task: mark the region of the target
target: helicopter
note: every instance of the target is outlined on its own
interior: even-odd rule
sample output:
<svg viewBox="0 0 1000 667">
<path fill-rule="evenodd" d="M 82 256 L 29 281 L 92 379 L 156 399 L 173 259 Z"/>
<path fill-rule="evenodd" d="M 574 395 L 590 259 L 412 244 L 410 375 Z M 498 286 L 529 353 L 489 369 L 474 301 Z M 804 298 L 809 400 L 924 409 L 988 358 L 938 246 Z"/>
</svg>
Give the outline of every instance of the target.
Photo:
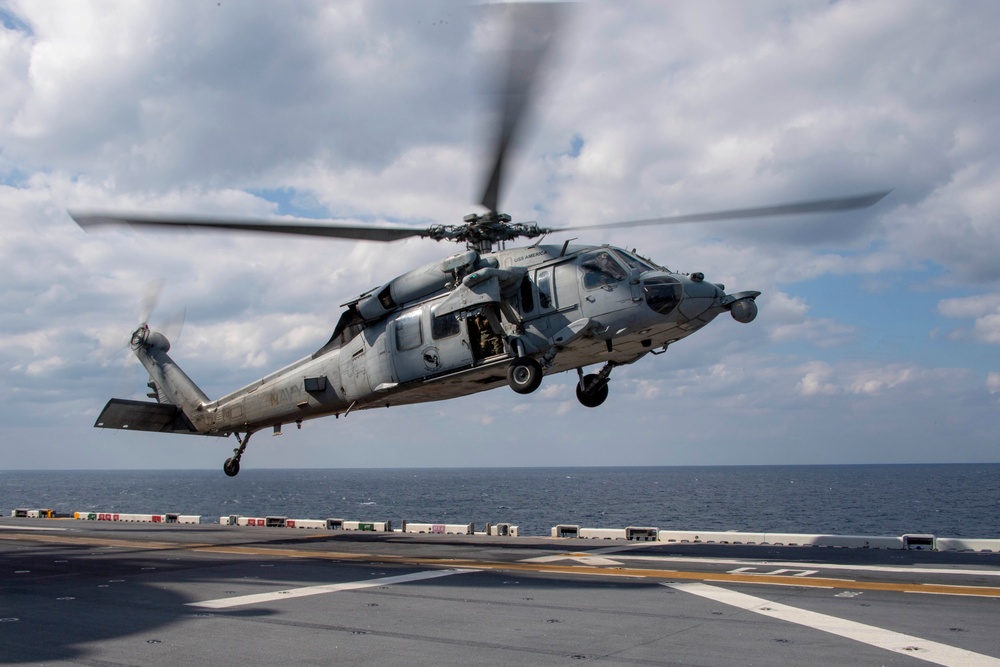
<svg viewBox="0 0 1000 667">
<path fill-rule="evenodd" d="M 593 230 L 850 211 L 872 206 L 887 195 L 888 191 L 723 211 L 585 226 L 546 227 L 534 222 L 516 222 L 499 208 L 507 160 L 514 146 L 542 66 L 558 34 L 563 8 L 559 3 L 504 5 L 512 27 L 497 126 L 480 203 L 485 212 L 471 213 L 459 224 L 424 227 L 345 225 L 323 220 L 214 218 L 202 216 L 71 210 L 70 216 L 84 229 L 107 225 L 290 234 L 386 243 L 414 237 L 463 244 L 464 250 L 402 274 L 347 301 L 328 341 L 312 354 L 215 400 L 209 398 L 169 356 L 170 340 L 144 321 L 132 331 L 129 346 L 149 374 L 149 401 L 110 398 L 98 417 L 94 427 L 235 438 L 238 445 L 222 465 L 226 476 L 236 476 L 252 434 L 268 429 L 279 435 L 283 426 L 331 415 L 339 417 L 361 410 L 445 400 L 506 386 L 522 396 L 537 391 L 546 376 L 576 371 L 576 396 L 583 407 L 597 408 L 608 399 L 611 372 L 651 355 L 657 356 L 727 311 L 737 323 L 751 323 L 757 315 L 758 290 L 727 292 L 725 286 L 711 282 L 701 273 L 676 273 L 635 251 L 608 245 L 542 244 L 548 235 Z"/>
</svg>

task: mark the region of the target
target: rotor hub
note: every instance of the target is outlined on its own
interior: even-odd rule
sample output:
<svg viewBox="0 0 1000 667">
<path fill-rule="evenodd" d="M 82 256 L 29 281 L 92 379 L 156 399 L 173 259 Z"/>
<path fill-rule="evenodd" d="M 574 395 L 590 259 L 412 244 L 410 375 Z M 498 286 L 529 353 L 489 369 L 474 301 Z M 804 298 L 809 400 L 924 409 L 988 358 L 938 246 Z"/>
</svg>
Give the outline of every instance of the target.
<svg viewBox="0 0 1000 667">
<path fill-rule="evenodd" d="M 133 331 L 130 342 L 130 346 L 132 350 L 137 350 L 145 344 L 150 332 L 148 324 L 142 324 L 134 331 Z"/>
<path fill-rule="evenodd" d="M 471 214 L 464 216 L 462 225 L 436 225 L 429 228 L 426 236 L 438 241 L 445 240 L 467 244 L 467 248 L 483 252 L 491 252 L 495 244 L 500 244 L 520 238 L 533 238 L 549 233 L 549 229 L 540 227 L 535 223 L 513 223 L 508 214 L 491 211 L 483 214 Z"/>
</svg>

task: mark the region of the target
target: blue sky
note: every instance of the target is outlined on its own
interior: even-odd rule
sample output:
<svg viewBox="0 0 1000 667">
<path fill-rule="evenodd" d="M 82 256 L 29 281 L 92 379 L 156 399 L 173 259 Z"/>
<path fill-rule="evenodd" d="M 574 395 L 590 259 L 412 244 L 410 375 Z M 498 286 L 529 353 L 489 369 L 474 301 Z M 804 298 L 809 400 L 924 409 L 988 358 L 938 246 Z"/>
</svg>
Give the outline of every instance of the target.
<svg viewBox="0 0 1000 667">
<path fill-rule="evenodd" d="M 994 424 L 1000 405 L 1000 103 L 998 3 L 899 0 L 733 2 L 594 2 L 578 7 L 511 171 L 503 208 L 516 220 L 576 226 L 890 190 L 887 199 L 867 211 L 791 219 L 574 233 L 579 242 L 624 245 L 680 271 L 698 271 L 733 290 L 760 289 L 760 315 L 748 326 L 723 317 L 663 355 L 614 372 L 609 402 L 595 411 L 577 405 L 570 374 L 549 378 L 527 399 L 504 389 L 447 402 L 309 422 L 277 439 L 257 434 L 243 463 L 250 466 L 647 465 L 1000 461 Z M 154 326 L 183 310 L 188 315 L 171 355 L 210 396 L 225 394 L 321 347 L 340 315 L 339 305 L 386 280 L 455 251 L 454 247 L 414 239 L 388 245 L 304 239 L 79 230 L 65 212 L 74 208 L 264 217 L 289 215 L 374 224 L 454 224 L 478 208 L 488 95 L 482 94 L 498 24 L 470 4 L 451 2 L 235 3 L 21 2 L 0 2 L 0 331 L 0 457 L 12 468 L 218 467 L 235 444 L 209 439 L 98 431 L 91 425 L 109 396 L 142 398 L 146 379 L 124 350 L 147 282 L 164 279 Z"/>
<path fill-rule="evenodd" d="M 329 211 L 311 196 L 308 192 L 302 193 L 293 188 L 255 188 L 247 191 L 258 197 L 275 204 L 274 212 L 278 215 L 308 218 L 328 218 L 330 215 Z"/>
<path fill-rule="evenodd" d="M 797 352 L 828 360 L 848 357 L 897 361 L 921 357 L 934 365 L 974 366 L 981 361 L 982 350 L 949 337 L 949 333 L 969 323 L 943 316 L 938 309 L 940 299 L 975 295 L 978 291 L 973 288 L 960 289 L 940 284 L 942 267 L 933 266 L 921 271 L 886 272 L 875 278 L 863 276 L 824 277 L 789 285 L 788 293 L 813 305 L 810 314 L 850 325 L 855 329 L 848 342 L 841 346 L 821 348 L 802 343 Z M 785 349 L 790 353 L 796 353 L 796 347 L 790 344 Z"/>
</svg>

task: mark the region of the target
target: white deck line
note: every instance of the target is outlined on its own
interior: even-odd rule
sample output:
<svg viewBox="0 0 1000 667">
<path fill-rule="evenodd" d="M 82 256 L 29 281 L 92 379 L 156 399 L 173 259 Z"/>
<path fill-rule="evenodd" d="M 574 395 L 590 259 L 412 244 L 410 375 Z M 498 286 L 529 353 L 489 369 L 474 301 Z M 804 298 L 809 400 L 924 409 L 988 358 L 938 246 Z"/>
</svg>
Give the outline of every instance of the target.
<svg viewBox="0 0 1000 667">
<path fill-rule="evenodd" d="M 1000 667 L 1000 659 L 917 637 L 845 619 L 798 608 L 757 597 L 698 582 L 663 584 L 671 588 L 769 617 L 801 625 L 846 638 L 896 653 L 947 667 Z"/>
<path fill-rule="evenodd" d="M 229 608 L 335 592 L 362 589 L 436 578 L 465 573 L 479 571 L 472 569 L 447 569 L 426 571 L 362 581 L 338 583 L 280 590 L 272 592 L 217 599 L 198 602 L 185 603 L 189 606 L 210 609 L 224 609 Z"/>
</svg>

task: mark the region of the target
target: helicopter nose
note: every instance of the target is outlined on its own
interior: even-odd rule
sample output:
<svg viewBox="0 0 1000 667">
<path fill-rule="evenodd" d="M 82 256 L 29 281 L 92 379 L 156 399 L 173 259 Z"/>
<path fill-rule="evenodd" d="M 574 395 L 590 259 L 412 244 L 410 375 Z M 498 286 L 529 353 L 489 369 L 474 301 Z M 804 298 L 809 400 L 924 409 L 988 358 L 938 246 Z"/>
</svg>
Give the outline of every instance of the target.
<svg viewBox="0 0 1000 667">
<path fill-rule="evenodd" d="M 683 298 L 683 288 L 677 279 L 668 275 L 658 275 L 645 278 L 643 286 L 643 291 L 646 304 L 652 309 L 661 315 L 668 315 L 676 308 Z"/>
<path fill-rule="evenodd" d="M 684 295 L 679 306 L 680 314 L 689 319 L 697 318 L 710 309 L 718 305 L 726 293 L 716 285 L 705 281 L 703 274 L 691 274 L 690 279 L 683 283 Z"/>
</svg>

